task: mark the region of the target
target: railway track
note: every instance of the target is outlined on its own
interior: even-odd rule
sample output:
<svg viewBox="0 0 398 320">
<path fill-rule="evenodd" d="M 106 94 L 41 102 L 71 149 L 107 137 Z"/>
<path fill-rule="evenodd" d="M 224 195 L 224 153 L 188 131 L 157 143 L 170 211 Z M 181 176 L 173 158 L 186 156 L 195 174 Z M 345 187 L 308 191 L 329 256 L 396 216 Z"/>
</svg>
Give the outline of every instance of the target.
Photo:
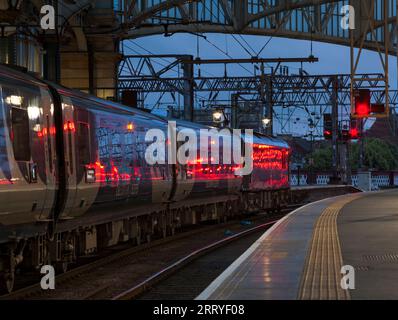
<svg viewBox="0 0 398 320">
<path fill-rule="evenodd" d="M 153 299 L 159 300 L 174 299 L 194 299 L 201 292 L 226 268 L 248 248 L 264 231 L 264 229 L 270 227 L 279 220 L 275 220 L 246 230 L 197 250 L 182 258 L 178 261 L 148 278 L 142 282 L 113 298 L 112 300 Z M 216 257 L 220 251 L 224 252 L 218 257 Z"/>
<path fill-rule="evenodd" d="M 282 215 L 271 215 L 261 214 L 243 221 L 233 221 L 226 223 L 208 226 L 201 226 L 196 229 L 178 234 L 172 237 L 157 240 L 138 246 L 119 251 L 56 276 L 55 281 L 55 290 L 42 290 L 38 282 L 7 295 L 1 296 L 0 299 L 6 300 L 39 299 L 43 300 L 50 299 L 79 299 L 83 300 L 102 299 L 108 299 L 119 300 L 136 298 L 144 293 L 149 289 L 200 257 L 226 245 L 253 234 L 262 232 L 267 228 L 271 226 L 294 207 L 290 207 Z"/>
</svg>

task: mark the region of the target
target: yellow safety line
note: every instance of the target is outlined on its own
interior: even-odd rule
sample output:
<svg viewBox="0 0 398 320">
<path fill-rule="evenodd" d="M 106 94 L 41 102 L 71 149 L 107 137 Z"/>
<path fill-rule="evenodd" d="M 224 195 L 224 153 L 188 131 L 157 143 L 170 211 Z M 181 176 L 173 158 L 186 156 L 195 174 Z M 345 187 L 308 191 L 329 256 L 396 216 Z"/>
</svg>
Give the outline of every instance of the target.
<svg viewBox="0 0 398 320">
<path fill-rule="evenodd" d="M 350 295 L 348 290 L 343 290 L 340 285 L 342 277 L 341 270 L 343 263 L 337 225 L 337 217 L 343 207 L 359 197 L 359 195 L 353 195 L 337 201 L 332 205 L 324 209 L 324 210 L 316 222 L 309 253 L 308 253 L 299 291 L 298 298 L 304 300 L 350 300 Z"/>
</svg>

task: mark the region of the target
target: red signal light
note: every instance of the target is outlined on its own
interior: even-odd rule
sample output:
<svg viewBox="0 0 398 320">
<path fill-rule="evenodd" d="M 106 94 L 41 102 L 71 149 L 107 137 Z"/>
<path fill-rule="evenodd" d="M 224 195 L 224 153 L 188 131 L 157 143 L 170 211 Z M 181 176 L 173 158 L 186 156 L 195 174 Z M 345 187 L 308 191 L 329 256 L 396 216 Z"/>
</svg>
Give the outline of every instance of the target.
<svg viewBox="0 0 398 320">
<path fill-rule="evenodd" d="M 326 140 L 331 139 L 332 139 L 333 126 L 332 115 L 330 114 L 325 114 L 323 115 L 324 129 L 324 137 Z"/>
<path fill-rule="evenodd" d="M 349 137 L 351 140 L 355 140 L 359 139 L 361 135 L 361 131 L 359 126 L 360 122 L 359 123 L 357 119 L 351 119 L 350 122 Z"/>
<path fill-rule="evenodd" d="M 365 117 L 369 117 L 371 112 L 371 105 L 370 101 L 371 99 L 370 90 L 366 89 L 360 89 L 355 92 L 355 106 L 354 115 L 357 117 L 363 118 Z"/>
<path fill-rule="evenodd" d="M 332 138 L 332 132 L 329 130 L 324 130 L 324 137 L 325 139 L 329 139 Z"/>
<path fill-rule="evenodd" d="M 362 117 L 367 116 L 371 113 L 370 112 L 369 104 L 363 103 L 357 103 L 355 107 L 355 111 L 356 115 Z"/>
<path fill-rule="evenodd" d="M 358 139 L 359 137 L 359 130 L 356 128 L 351 128 L 349 131 L 350 138 L 353 139 Z"/>
</svg>

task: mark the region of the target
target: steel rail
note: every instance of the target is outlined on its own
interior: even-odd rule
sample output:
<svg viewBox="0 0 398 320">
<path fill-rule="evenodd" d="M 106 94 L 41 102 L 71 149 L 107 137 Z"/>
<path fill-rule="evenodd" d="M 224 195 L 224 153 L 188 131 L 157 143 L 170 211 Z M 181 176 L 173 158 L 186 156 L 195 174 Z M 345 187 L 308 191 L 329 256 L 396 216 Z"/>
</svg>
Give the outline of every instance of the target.
<svg viewBox="0 0 398 320">
<path fill-rule="evenodd" d="M 243 231 L 230 236 L 226 238 L 205 246 L 192 252 L 179 260 L 156 273 L 149 277 L 145 280 L 129 289 L 112 298 L 112 300 L 130 300 L 136 298 L 157 283 L 171 275 L 194 260 L 205 254 L 210 252 L 216 249 L 226 245 L 245 236 L 260 230 L 264 228 L 268 228 L 275 224 L 279 219 L 265 223 Z"/>
</svg>

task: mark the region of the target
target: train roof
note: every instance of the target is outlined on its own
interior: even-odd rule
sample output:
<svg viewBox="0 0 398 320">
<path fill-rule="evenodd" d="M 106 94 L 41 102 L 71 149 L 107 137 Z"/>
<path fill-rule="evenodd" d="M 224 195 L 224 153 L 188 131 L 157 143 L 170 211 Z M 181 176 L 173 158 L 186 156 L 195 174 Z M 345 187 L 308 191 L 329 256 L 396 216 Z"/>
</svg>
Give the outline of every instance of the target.
<svg viewBox="0 0 398 320">
<path fill-rule="evenodd" d="M 197 123 L 185 120 L 177 119 L 171 118 L 173 119 L 166 119 L 169 121 L 174 121 L 178 124 L 176 125 L 184 126 L 195 129 L 217 129 L 216 127 Z"/>
<path fill-rule="evenodd" d="M 261 133 L 255 132 L 253 134 L 253 142 L 257 144 L 261 144 L 266 145 L 282 148 L 290 148 L 287 142 L 286 142 L 282 139 L 273 136 L 269 136 Z M 218 129 L 216 128 L 211 126 L 199 124 L 192 122 L 187 121 L 178 119 L 172 119 L 172 121 L 176 121 L 177 125 L 185 126 L 186 127 L 196 129 L 201 129 L 205 128 L 210 129 Z"/>
<path fill-rule="evenodd" d="M 290 147 L 287 142 L 282 139 L 276 137 L 270 136 L 255 132 L 253 135 L 253 143 L 260 144 L 277 147 L 289 149 Z"/>
<path fill-rule="evenodd" d="M 137 108 L 130 107 L 108 100 L 103 99 L 93 96 L 81 91 L 64 87 L 64 86 L 40 79 L 32 73 L 26 71 L 22 68 L 14 66 L 8 66 L 0 63 L 0 72 L 6 75 L 17 79 L 22 81 L 29 82 L 33 83 L 37 85 L 48 86 L 52 87 L 59 92 L 67 96 L 77 97 L 82 99 L 89 100 L 105 107 L 112 108 L 112 109 L 140 115 L 147 117 L 151 119 L 156 119 L 161 121 L 165 121 L 165 119 L 156 115 L 143 111 Z"/>
<path fill-rule="evenodd" d="M 0 73 L 12 78 L 29 83 L 32 83 L 36 85 L 42 86 L 46 86 L 46 84 L 41 80 L 33 73 L 29 72 L 26 71 L 25 68 L 16 66 L 11 66 L 0 63 Z"/>
<path fill-rule="evenodd" d="M 133 113 L 133 114 L 160 121 L 167 121 L 163 117 L 132 107 L 128 106 L 109 100 L 102 99 L 88 94 L 84 92 L 78 90 L 66 88 L 62 86 L 55 84 L 51 83 L 52 86 L 59 92 L 64 94 L 73 96 L 88 100 L 100 105 L 105 106 L 112 109 L 128 113 Z"/>
</svg>

